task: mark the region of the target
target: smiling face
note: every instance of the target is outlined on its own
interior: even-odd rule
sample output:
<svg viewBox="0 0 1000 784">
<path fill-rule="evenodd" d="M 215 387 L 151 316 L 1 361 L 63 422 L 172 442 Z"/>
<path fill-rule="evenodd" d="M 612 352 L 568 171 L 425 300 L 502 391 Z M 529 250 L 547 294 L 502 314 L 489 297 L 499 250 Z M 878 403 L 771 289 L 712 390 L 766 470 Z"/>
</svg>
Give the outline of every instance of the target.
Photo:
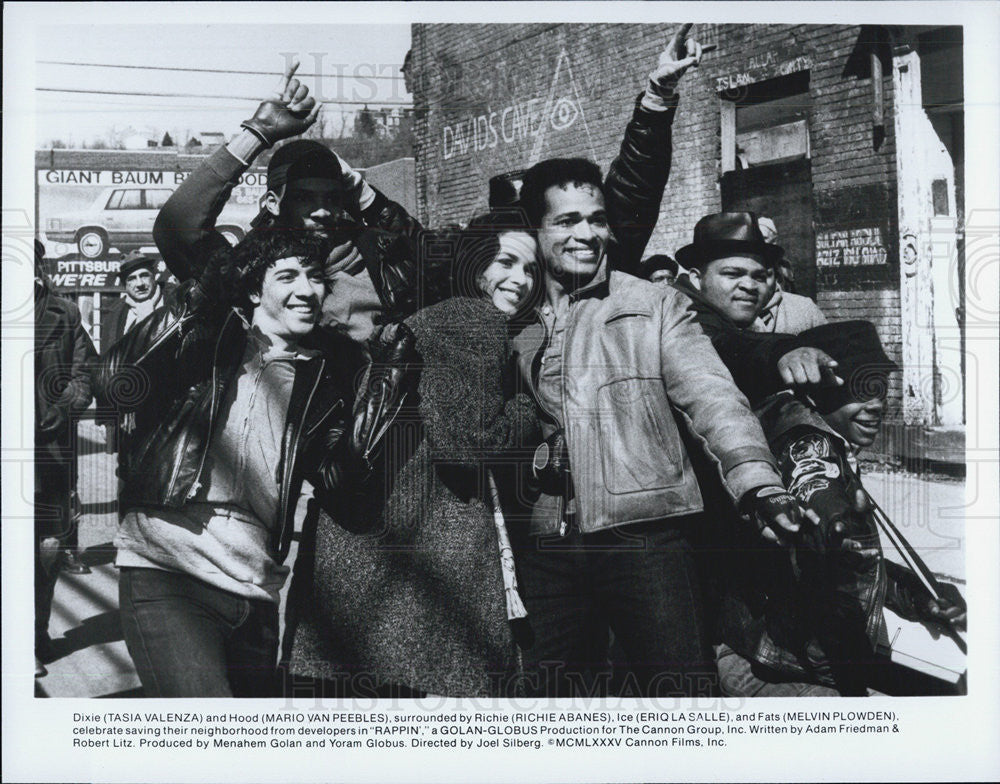
<svg viewBox="0 0 1000 784">
<path fill-rule="evenodd" d="M 340 182 L 323 178 L 301 178 L 288 183 L 280 195 L 269 193 L 266 205 L 270 211 L 277 213 L 282 224 L 293 229 L 305 229 L 332 238 L 339 233 L 352 232 L 357 228 L 357 223 L 343 207 L 346 197 Z"/>
<path fill-rule="evenodd" d="M 499 248 L 496 258 L 480 273 L 477 283 L 484 296 L 490 299 L 497 308 L 507 315 L 512 316 L 522 308 L 534 290 L 538 275 L 536 255 L 537 251 L 537 244 L 533 236 L 526 232 L 512 231 L 499 234 Z"/>
<path fill-rule="evenodd" d="M 570 184 L 550 186 L 545 192 L 546 211 L 538 231 L 539 249 L 547 272 L 571 290 L 587 283 L 593 278 L 603 258 L 610 235 L 603 193 L 591 184 Z"/>
<path fill-rule="evenodd" d="M 748 327 L 757 316 L 768 284 L 768 272 L 762 257 L 755 254 L 749 254 L 722 258 L 711 261 L 702 268 L 693 268 L 690 272 L 690 279 L 693 286 L 702 292 L 708 302 L 724 313 L 739 327 Z"/>
<path fill-rule="evenodd" d="M 125 284 L 126 293 L 136 302 L 142 302 L 147 300 L 154 296 L 156 288 L 153 272 L 147 268 L 140 268 L 135 270 L 126 277 Z"/>
<path fill-rule="evenodd" d="M 254 307 L 251 323 L 277 347 L 291 350 L 298 346 L 299 341 L 313 329 L 319 319 L 321 303 L 326 291 L 322 268 L 319 264 L 305 265 L 299 257 L 289 257 L 277 260 L 264 274 L 260 293 L 250 293 L 249 298 Z"/>
<path fill-rule="evenodd" d="M 852 401 L 845 404 L 831 413 L 822 415 L 827 424 L 852 444 L 859 447 L 869 446 L 877 436 L 885 413 L 886 403 L 883 398 L 879 397 L 864 402 Z"/>
</svg>

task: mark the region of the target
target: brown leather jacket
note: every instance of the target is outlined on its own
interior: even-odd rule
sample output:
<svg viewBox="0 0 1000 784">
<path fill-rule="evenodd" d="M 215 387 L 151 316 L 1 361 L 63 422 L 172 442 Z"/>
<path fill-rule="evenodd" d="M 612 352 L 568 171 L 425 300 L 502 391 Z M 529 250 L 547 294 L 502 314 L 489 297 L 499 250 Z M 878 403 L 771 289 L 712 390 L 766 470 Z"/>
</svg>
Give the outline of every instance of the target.
<svg viewBox="0 0 1000 784">
<path fill-rule="evenodd" d="M 595 282 L 571 295 L 563 346 L 562 412 L 547 412 L 565 425 L 580 531 L 591 532 L 619 525 L 695 513 L 703 509 L 698 483 L 674 418 L 675 409 L 686 420 L 719 465 L 727 487 L 737 501 L 752 488 L 782 483 L 759 423 L 696 319 L 691 300 L 673 289 L 665 289 L 625 273 L 600 271 Z M 514 347 L 522 376 L 535 392 L 546 335 L 544 326 L 536 321 L 515 338 Z M 553 533 L 559 529 L 562 498 L 541 497 L 532 518 L 532 534 Z"/>
</svg>

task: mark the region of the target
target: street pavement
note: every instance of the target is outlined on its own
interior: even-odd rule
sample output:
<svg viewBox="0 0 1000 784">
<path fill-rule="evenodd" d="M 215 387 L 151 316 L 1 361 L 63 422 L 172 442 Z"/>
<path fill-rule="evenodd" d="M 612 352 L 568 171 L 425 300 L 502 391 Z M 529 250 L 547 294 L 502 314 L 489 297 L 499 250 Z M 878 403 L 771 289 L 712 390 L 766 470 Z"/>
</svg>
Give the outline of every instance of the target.
<svg viewBox="0 0 1000 784">
<path fill-rule="evenodd" d="M 57 585 L 50 628 L 55 659 L 46 665 L 49 674 L 35 681 L 36 697 L 137 697 L 143 694 L 122 637 L 118 608 L 117 578 L 112 543 L 117 522 L 114 456 L 103 451 L 103 430 L 89 422 L 81 426 L 81 449 L 79 490 L 84 512 L 78 539 L 92 573 L 83 575 L 61 574 Z M 922 478 L 911 474 L 887 472 L 867 472 L 863 478 L 867 489 L 938 577 L 957 583 L 964 594 L 965 585 L 965 482 L 952 479 Z M 888 546 L 886 556 L 899 560 Z M 294 562 L 295 544 L 289 559 Z"/>
</svg>

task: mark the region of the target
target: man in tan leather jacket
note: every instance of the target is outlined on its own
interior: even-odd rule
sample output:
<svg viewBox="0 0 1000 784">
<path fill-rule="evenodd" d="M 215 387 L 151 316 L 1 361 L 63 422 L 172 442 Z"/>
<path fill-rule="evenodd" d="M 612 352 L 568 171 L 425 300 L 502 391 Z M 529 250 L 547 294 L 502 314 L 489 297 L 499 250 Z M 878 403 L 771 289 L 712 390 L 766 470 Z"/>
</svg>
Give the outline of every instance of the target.
<svg viewBox="0 0 1000 784">
<path fill-rule="evenodd" d="M 569 472 L 533 503 L 530 531 L 520 531 L 517 559 L 522 590 L 536 639 L 524 657 L 534 693 L 564 696 L 596 688 L 584 680 L 601 658 L 583 653 L 595 638 L 595 624 L 610 624 L 628 659 L 628 674 L 621 691 L 630 695 L 691 696 L 716 693 L 717 683 L 712 651 L 706 640 L 690 538 L 704 505 L 673 412 L 684 418 L 718 464 L 728 490 L 744 512 L 753 512 L 764 535 L 774 540 L 792 537 L 799 527 L 798 507 L 785 491 L 759 424 L 695 318 L 688 297 L 621 272 L 631 260 L 618 258 L 623 241 L 642 251 L 634 232 L 645 224 L 646 240 L 652 225 L 642 215 L 657 212 L 666 176 L 655 182 L 644 176 L 641 163 L 653 171 L 663 168 L 633 153 L 638 139 L 645 150 L 669 152 L 670 124 L 678 100 L 673 90 L 684 71 L 700 59 L 700 46 L 685 38 L 690 25 L 681 28 L 662 56 L 639 103 L 606 184 L 595 164 L 579 159 L 546 160 L 526 172 L 520 202 L 536 227 L 546 275 L 545 300 L 536 319 L 514 341 L 519 368 L 538 404 L 550 445 L 565 442 Z"/>
</svg>

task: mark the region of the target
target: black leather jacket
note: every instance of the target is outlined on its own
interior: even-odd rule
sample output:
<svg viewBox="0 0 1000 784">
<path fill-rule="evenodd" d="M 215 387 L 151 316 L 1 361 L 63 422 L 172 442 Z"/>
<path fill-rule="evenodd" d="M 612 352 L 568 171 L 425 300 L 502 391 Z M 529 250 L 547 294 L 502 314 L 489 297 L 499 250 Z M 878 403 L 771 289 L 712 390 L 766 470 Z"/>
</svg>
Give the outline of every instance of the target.
<svg viewBox="0 0 1000 784">
<path fill-rule="evenodd" d="M 672 127 L 678 104 L 678 96 L 674 95 L 667 110 L 661 112 L 651 111 L 642 105 L 643 93 L 636 100 L 632 116 L 626 128 L 619 154 L 611 164 L 604 184 L 605 200 L 613 237 L 608 250 L 609 268 L 637 275 L 644 252 L 658 220 L 670 169 L 672 153 Z"/>
<path fill-rule="evenodd" d="M 428 302 L 422 289 L 437 276 L 428 274 L 433 263 L 417 263 L 430 237 L 418 221 L 408 214 L 402 206 L 375 190 L 375 198 L 368 208 L 353 215 L 358 221 L 359 231 L 354 240 L 381 302 L 383 313 L 393 317 L 406 317 Z M 223 240 L 216 230 L 216 221 L 247 166 L 222 147 L 204 161 L 182 183 L 163 206 L 154 223 L 153 236 L 167 266 L 178 280 L 183 281 L 201 274 L 200 266 L 206 257 L 201 248 L 216 247 Z"/>
<path fill-rule="evenodd" d="M 75 417 L 87 408 L 93 398 L 88 367 L 96 356 L 92 342 L 82 325 L 80 311 L 72 302 L 51 292 L 48 286 L 35 283 L 35 300 L 34 366 L 35 370 L 35 459 L 50 466 L 61 465 L 68 467 L 75 462 L 74 443 Z"/>
<path fill-rule="evenodd" d="M 189 280 L 180 286 L 175 302 L 160 309 L 129 332 L 103 356 L 94 374 L 94 388 L 100 407 L 128 417 L 120 453 L 120 511 L 136 506 L 181 507 L 199 490 L 206 454 L 227 388 L 236 375 L 246 347 L 247 334 L 241 319 L 233 309 L 205 296 L 197 282 Z M 292 533 L 294 511 L 304 478 L 314 485 L 316 501 L 325 508 L 337 503 L 336 491 L 343 460 L 346 423 L 351 413 L 354 380 L 363 368 L 360 348 L 347 338 L 318 326 L 302 345 L 320 351 L 317 357 L 297 365 L 284 431 L 280 461 L 275 472 L 279 490 L 279 516 L 272 545 L 281 560 L 287 555 Z"/>
</svg>

